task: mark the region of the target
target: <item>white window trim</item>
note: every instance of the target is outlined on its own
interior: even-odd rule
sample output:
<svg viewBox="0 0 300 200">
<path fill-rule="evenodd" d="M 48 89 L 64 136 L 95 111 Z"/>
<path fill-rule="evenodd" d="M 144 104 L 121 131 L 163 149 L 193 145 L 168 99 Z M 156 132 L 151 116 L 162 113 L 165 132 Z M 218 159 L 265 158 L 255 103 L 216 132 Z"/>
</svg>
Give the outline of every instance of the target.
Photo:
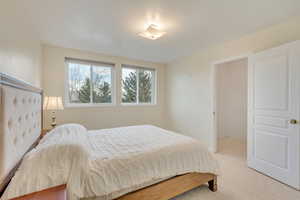
<svg viewBox="0 0 300 200">
<path fill-rule="evenodd" d="M 156 106 L 159 104 L 153 103 L 138 103 L 140 104 L 136 103 L 121 103 L 120 106 L 142 106 L 140 107 L 145 106 Z"/>
<path fill-rule="evenodd" d="M 120 93 L 120 105 L 123 106 L 157 106 L 157 98 L 158 82 L 157 69 L 155 68 L 146 67 L 123 64 L 121 66 L 120 82 L 121 84 Z M 122 78 L 123 68 L 133 69 L 137 70 L 137 102 L 135 103 L 123 103 L 122 100 L 122 92 L 123 82 L 122 84 L 123 79 Z M 141 70 L 152 70 L 154 73 L 154 78 L 152 86 L 152 92 L 154 88 L 153 99 L 151 103 L 140 103 L 139 100 L 138 95 L 139 97 L 139 91 L 138 87 L 139 81 L 138 71 Z"/>
<path fill-rule="evenodd" d="M 116 65 L 112 63 L 105 63 L 93 61 L 80 60 L 80 59 L 65 58 L 65 86 L 64 99 L 64 103 L 66 108 L 72 108 L 91 107 L 105 107 L 116 106 Z M 68 60 L 73 60 L 75 64 L 76 63 L 80 63 L 90 65 L 90 69 L 92 73 L 93 67 L 93 65 L 97 65 L 97 64 L 101 66 L 101 63 L 103 66 L 110 67 L 111 69 L 111 88 L 112 102 L 110 103 L 70 103 L 69 100 L 69 69 Z M 91 91 L 92 89 L 92 84 L 91 86 Z M 93 94 L 92 92 L 91 95 Z"/>
</svg>

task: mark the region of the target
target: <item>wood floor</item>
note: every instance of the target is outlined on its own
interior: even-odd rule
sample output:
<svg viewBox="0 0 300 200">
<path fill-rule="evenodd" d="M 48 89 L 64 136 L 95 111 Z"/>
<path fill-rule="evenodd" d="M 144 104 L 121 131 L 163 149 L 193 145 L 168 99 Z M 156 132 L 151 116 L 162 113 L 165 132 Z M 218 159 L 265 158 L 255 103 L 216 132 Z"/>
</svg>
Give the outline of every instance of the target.
<svg viewBox="0 0 300 200">
<path fill-rule="evenodd" d="M 239 140 L 227 138 L 220 141 L 220 152 L 214 156 L 219 160 L 221 167 L 222 175 L 218 177 L 218 191 L 214 193 L 210 191 L 207 187 L 200 187 L 173 199 L 174 200 L 300 200 L 300 192 L 259 173 L 246 167 L 246 144 Z"/>
</svg>

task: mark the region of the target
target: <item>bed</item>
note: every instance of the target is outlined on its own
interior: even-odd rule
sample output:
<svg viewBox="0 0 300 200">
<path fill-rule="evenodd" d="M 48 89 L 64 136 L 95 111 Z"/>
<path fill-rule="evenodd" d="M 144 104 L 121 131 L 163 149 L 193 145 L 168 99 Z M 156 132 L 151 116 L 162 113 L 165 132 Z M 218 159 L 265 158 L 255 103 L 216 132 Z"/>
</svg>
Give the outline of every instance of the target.
<svg viewBox="0 0 300 200">
<path fill-rule="evenodd" d="M 1 74 L 1 115 L 0 156 L 1 160 L 0 167 L 0 190 L 4 192 L 0 200 L 8 199 L 61 184 L 67 184 L 68 199 L 109 200 L 115 199 L 124 200 L 135 200 L 139 199 L 152 200 L 166 200 L 206 183 L 212 191 L 216 191 L 217 185 L 218 164 L 209 152 L 208 152 L 194 139 L 150 125 L 124 127 L 89 131 L 83 126 L 76 124 L 68 124 L 57 127 L 39 141 L 40 134 L 42 129 L 42 91 L 29 85 Z M 25 107 L 22 102 L 26 103 Z"/>
</svg>

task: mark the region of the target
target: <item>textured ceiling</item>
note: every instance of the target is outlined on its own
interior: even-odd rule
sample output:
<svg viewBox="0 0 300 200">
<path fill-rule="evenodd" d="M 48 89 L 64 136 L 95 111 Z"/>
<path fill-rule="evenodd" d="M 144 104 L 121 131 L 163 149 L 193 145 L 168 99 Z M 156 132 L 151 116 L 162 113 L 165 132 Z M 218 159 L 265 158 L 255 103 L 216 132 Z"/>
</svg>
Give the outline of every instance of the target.
<svg viewBox="0 0 300 200">
<path fill-rule="evenodd" d="M 298 14 L 300 9 L 300 0 L 294 0 L 23 0 L 0 0 L 0 19 L 2 31 L 16 30 L 18 34 L 32 34 L 45 43 L 66 47 L 86 50 L 150 61 L 161 62 L 167 62 L 180 57 L 188 55 L 194 51 L 223 41 L 237 38 L 245 34 L 253 32 L 263 27 L 282 22 L 288 18 Z M 144 30 L 146 23 L 157 22 L 167 34 L 158 40 L 153 41 L 137 36 L 138 33 Z"/>
</svg>

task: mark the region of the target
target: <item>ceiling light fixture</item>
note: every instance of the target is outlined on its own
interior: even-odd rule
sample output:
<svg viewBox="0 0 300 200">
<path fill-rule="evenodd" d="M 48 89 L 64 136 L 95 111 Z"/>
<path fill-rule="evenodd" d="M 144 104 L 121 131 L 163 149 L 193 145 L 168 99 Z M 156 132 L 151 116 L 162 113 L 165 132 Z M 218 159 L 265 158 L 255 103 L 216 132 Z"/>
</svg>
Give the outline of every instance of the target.
<svg viewBox="0 0 300 200">
<path fill-rule="evenodd" d="M 143 37 L 148 39 L 155 40 L 161 37 L 166 34 L 166 32 L 160 31 L 157 26 L 158 25 L 152 24 L 150 24 L 148 28 L 143 32 L 139 33 L 139 35 Z"/>
</svg>

